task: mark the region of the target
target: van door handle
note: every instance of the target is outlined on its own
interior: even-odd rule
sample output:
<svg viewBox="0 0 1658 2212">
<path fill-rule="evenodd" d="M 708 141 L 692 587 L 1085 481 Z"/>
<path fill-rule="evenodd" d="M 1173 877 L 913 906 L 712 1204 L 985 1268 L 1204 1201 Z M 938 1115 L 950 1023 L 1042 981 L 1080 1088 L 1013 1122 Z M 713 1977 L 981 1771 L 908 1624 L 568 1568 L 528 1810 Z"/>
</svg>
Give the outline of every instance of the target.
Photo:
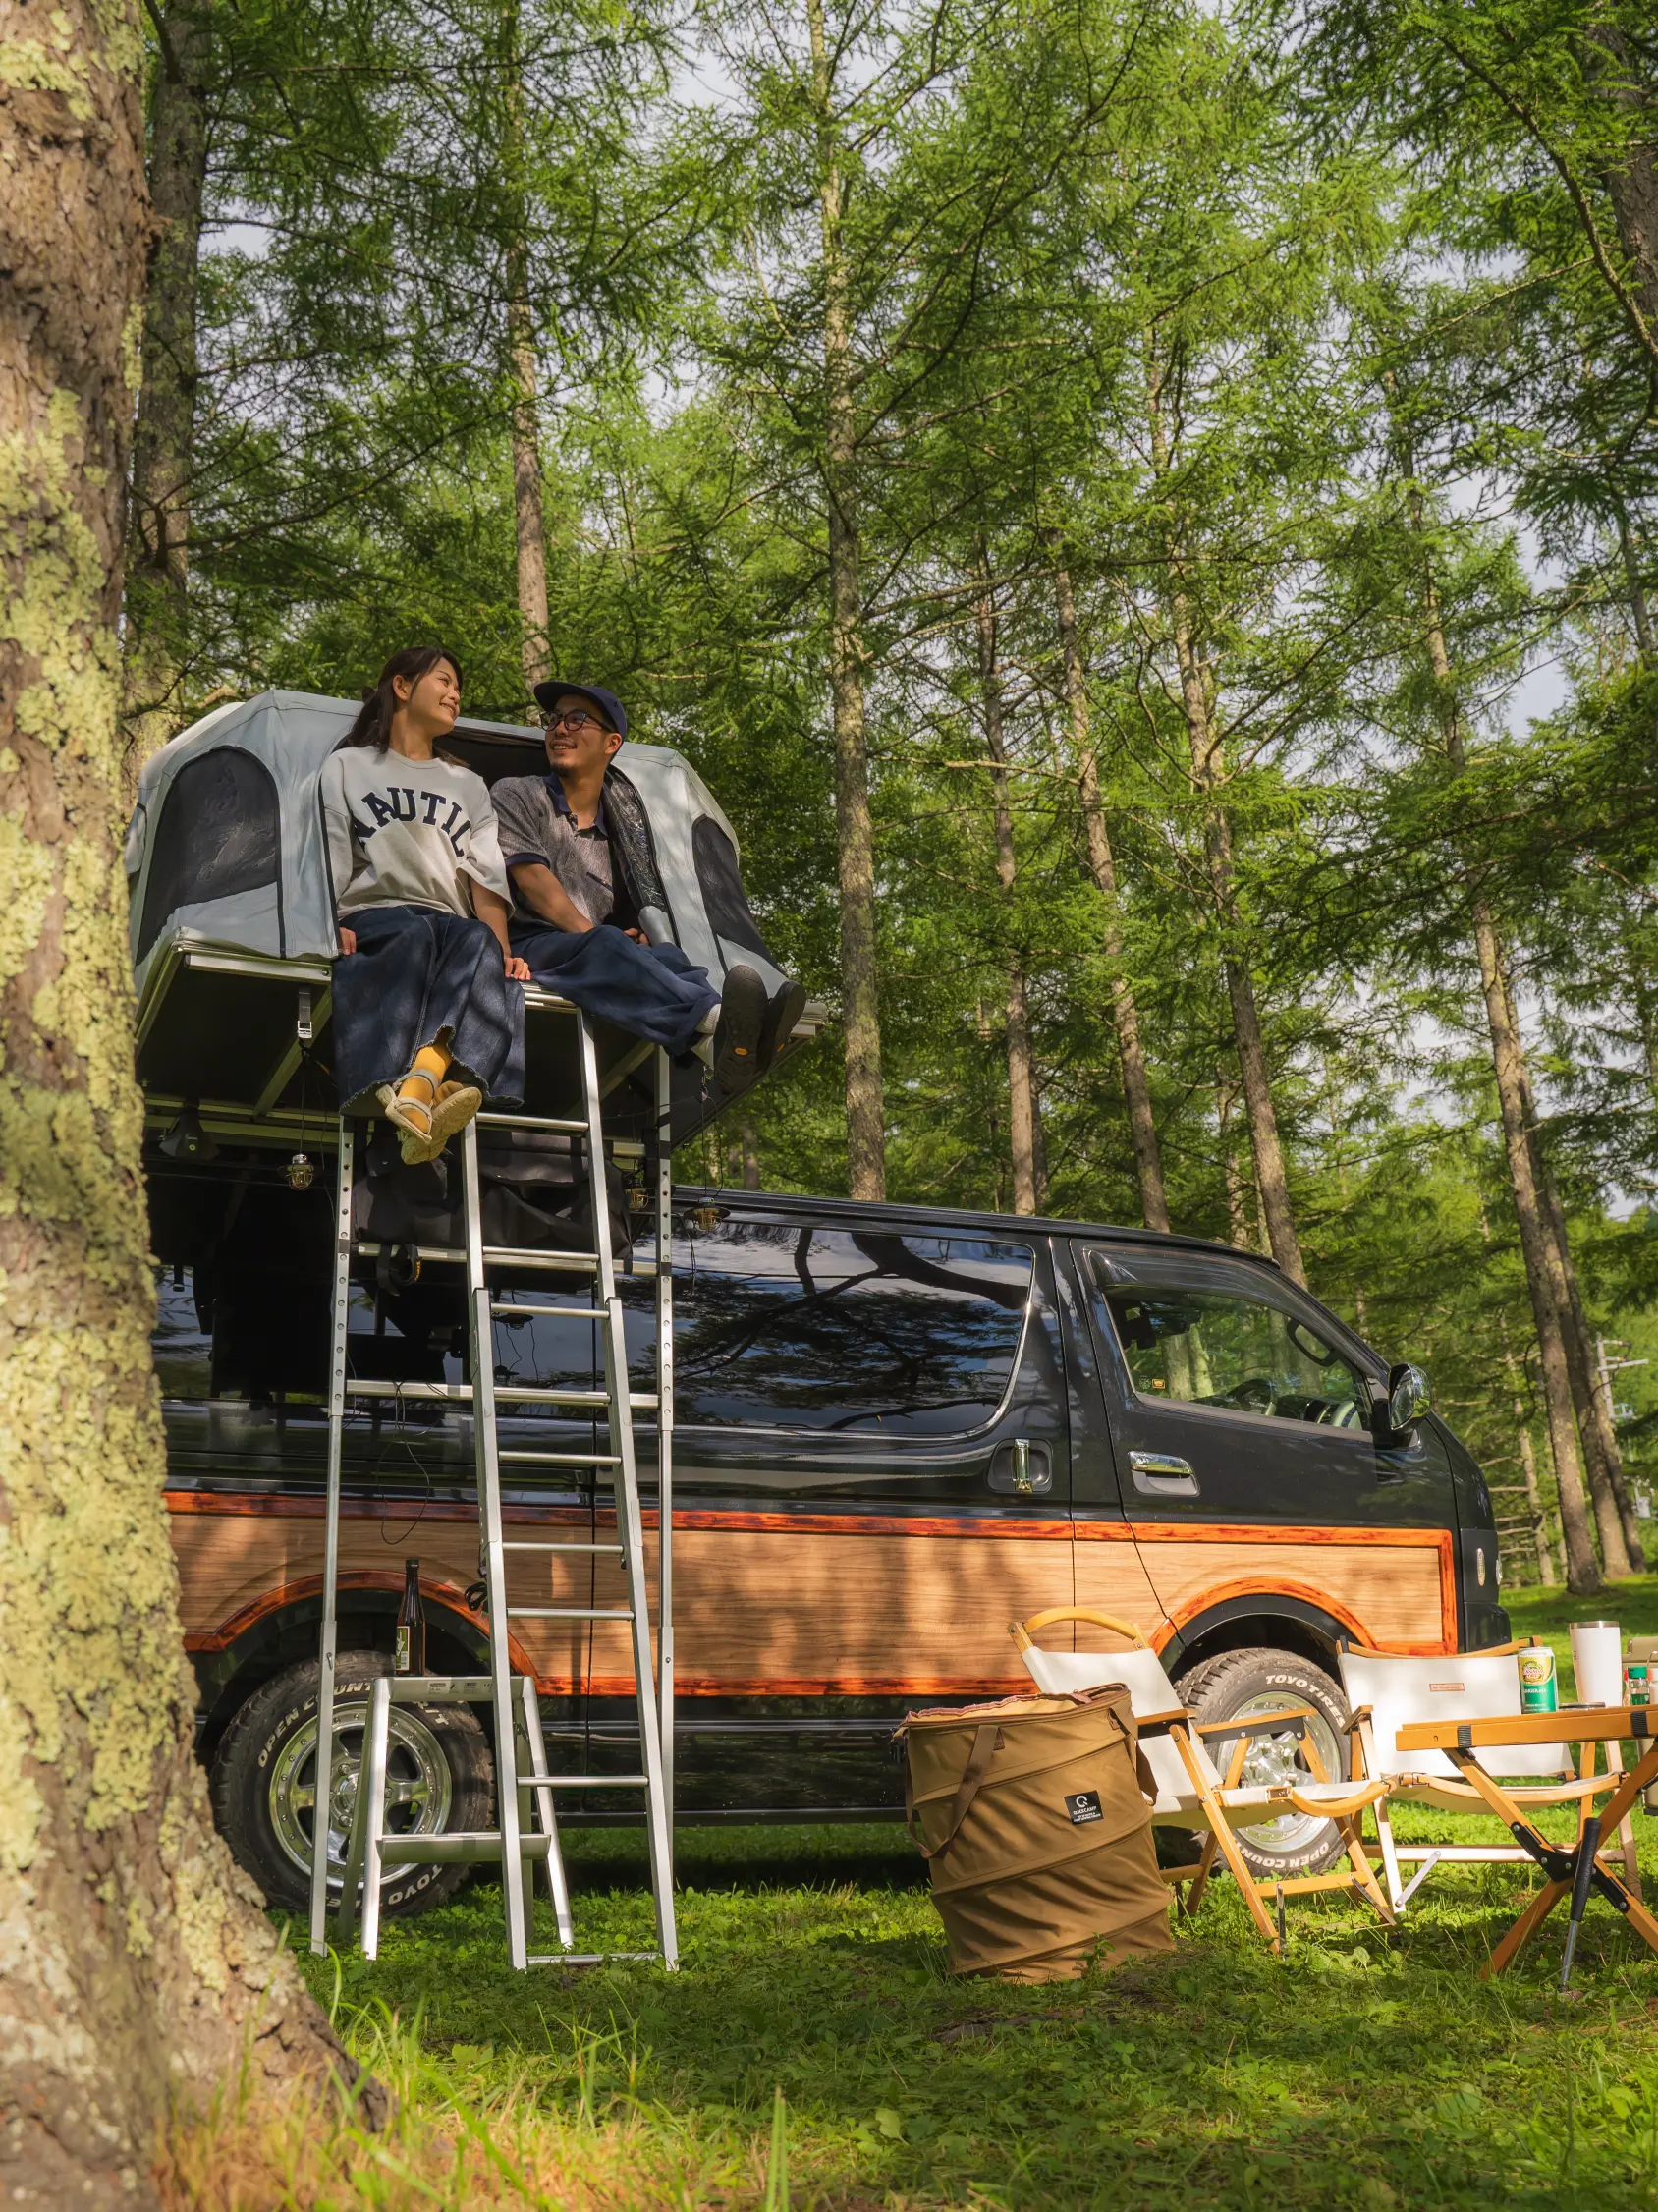
<svg viewBox="0 0 1658 2212">
<path fill-rule="evenodd" d="M 1131 1451 L 1128 1457 L 1136 1491 L 1150 1495 L 1198 1496 L 1199 1485 L 1190 1463 L 1180 1456 L 1156 1452 Z"/>
</svg>

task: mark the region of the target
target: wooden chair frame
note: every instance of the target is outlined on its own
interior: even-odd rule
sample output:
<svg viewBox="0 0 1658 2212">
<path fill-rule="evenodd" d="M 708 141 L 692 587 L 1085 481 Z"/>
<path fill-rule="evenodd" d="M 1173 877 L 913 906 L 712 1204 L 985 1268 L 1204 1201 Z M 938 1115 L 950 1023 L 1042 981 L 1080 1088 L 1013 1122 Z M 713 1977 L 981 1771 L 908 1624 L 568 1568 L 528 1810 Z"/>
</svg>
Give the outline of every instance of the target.
<svg viewBox="0 0 1658 2212">
<path fill-rule="evenodd" d="M 1202 1723 L 1177 1699 L 1165 1710 L 1135 1716 L 1141 1735 L 1166 1735 L 1177 1750 L 1196 1800 L 1195 1815 L 1153 1822 L 1206 1834 L 1197 1865 L 1163 1869 L 1184 1914 L 1196 1912 L 1219 1855 L 1234 1877 L 1258 1931 L 1276 1956 L 1288 1941 L 1283 1903 L 1290 1897 L 1341 1891 L 1372 1907 L 1384 1924 L 1394 1925 L 1394 1912 L 1376 1882 L 1362 1835 L 1363 1812 L 1383 1800 L 1386 1787 L 1365 1781 L 1335 1797 L 1309 1797 L 1292 1784 L 1272 1789 L 1265 1806 L 1256 1791 L 1247 1792 L 1247 1808 L 1238 1805 L 1242 1771 L 1251 1738 L 1293 1731 L 1299 1736 L 1313 1785 L 1328 1791 L 1333 1784 L 1304 1726 L 1314 1715 L 1311 1708 L 1299 1705 L 1244 1721 Z M 1253 1875 L 1237 1845 L 1228 1808 L 1254 1821 L 1281 1799 L 1285 1808 L 1335 1821 L 1351 1870 L 1276 1880 Z M 1045 1688 L 1030 1661 L 1036 1632 L 1057 1624 L 1082 1622 L 1122 1635 L 1134 1649 L 1153 1650 L 1137 1624 L 1092 1607 L 1059 1607 L 1039 1612 L 1010 1631 L 1034 1680 Z M 1206 1753 L 1209 1741 L 1233 1743 L 1225 1775 L 1221 1776 Z M 1190 1880 L 1189 1896 L 1180 1897 L 1180 1886 Z M 1107 1665 L 1112 1654 L 1096 1655 Z"/>
</svg>

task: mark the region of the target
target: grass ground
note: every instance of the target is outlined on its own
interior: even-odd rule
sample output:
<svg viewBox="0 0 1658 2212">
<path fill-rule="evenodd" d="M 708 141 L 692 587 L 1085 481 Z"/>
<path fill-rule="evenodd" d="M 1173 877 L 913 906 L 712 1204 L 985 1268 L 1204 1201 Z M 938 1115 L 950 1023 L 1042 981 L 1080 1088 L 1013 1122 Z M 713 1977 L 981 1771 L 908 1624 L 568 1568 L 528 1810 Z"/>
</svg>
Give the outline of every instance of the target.
<svg viewBox="0 0 1658 2212">
<path fill-rule="evenodd" d="M 479 1881 L 445 1909 L 387 1929 L 379 1961 L 304 1962 L 358 2051 L 400 2094 L 399 2120 L 380 2139 L 305 2112 L 245 2143 L 232 2117 L 180 2146 L 168 2185 L 177 2204 L 378 2206 L 780 2207 L 1110 2207 L 1119 2212 L 1184 2207 L 1638 2207 L 1658 2204 L 1658 1963 L 1604 1908 L 1590 1904 L 1574 1991 L 1558 1993 L 1559 1920 L 1501 1982 L 1481 1984 L 1477 1970 L 1532 1883 L 1511 1866 L 1436 1873 L 1396 1934 L 1346 1905 L 1307 1901 L 1294 1910 L 1288 1959 L 1270 1960 L 1224 1883 L 1178 1935 L 1174 1955 L 1070 1986 L 1031 1988 L 953 1981 L 918 1865 L 899 1828 L 684 1830 L 678 1846 L 684 1970 L 672 1977 L 644 1965 L 513 1977 L 502 1963 L 498 1890 Z M 571 1839 L 580 1940 L 596 1947 L 636 1948 L 650 1932 L 642 1852 L 629 1834 L 606 1831 Z M 1658 1632 L 1658 1576 L 1587 1605 L 1540 1591 L 1516 1597 L 1515 1622 L 1565 1644 L 1570 1618 L 1616 1616 L 1630 1632 Z M 1636 1815 L 1649 1897 L 1658 1895 L 1658 1822 Z"/>
</svg>

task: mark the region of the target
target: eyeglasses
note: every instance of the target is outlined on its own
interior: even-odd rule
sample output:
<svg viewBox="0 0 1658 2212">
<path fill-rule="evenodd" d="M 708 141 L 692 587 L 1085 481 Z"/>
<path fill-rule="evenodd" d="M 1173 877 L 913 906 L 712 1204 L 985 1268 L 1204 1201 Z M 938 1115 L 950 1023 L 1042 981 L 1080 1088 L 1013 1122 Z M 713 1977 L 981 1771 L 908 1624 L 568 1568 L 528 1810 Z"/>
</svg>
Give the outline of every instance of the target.
<svg viewBox="0 0 1658 2212">
<path fill-rule="evenodd" d="M 583 709 L 579 709 L 569 713 L 555 712 L 548 715 L 543 726 L 548 732 L 561 726 L 578 733 L 588 727 L 602 730 L 605 726 L 599 718 Z"/>
</svg>

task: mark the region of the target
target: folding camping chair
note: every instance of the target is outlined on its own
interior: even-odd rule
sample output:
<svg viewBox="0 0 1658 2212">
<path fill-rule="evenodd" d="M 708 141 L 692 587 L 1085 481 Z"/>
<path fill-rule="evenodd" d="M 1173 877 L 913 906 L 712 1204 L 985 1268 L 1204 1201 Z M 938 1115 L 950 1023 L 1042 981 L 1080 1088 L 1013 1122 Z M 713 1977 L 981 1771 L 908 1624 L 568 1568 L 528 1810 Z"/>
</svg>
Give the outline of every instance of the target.
<svg viewBox="0 0 1658 2212">
<path fill-rule="evenodd" d="M 1422 1658 L 1359 1649 L 1343 1650 L 1338 1659 L 1349 1705 L 1354 1771 L 1387 1790 L 1374 1810 L 1381 1857 L 1392 1907 L 1400 1912 L 1438 1863 L 1532 1863 L 1532 1854 L 1514 1843 L 1400 1845 L 1392 1832 L 1391 1807 L 1394 1802 L 1494 1814 L 1494 1808 L 1475 1786 L 1459 1778 L 1456 1765 L 1442 1751 L 1397 1748 L 1398 1729 L 1412 1723 L 1507 1718 L 1522 1711 L 1518 1653 L 1528 1646 L 1517 1642 L 1480 1652 Z M 1566 1742 L 1483 1748 L 1477 1752 L 1478 1764 L 1495 1778 L 1532 1777 L 1531 1783 L 1506 1787 L 1505 1794 L 1520 1809 L 1575 1806 L 1581 1822 L 1594 1808 L 1594 1799 L 1612 1794 L 1620 1777 L 1577 1770 Z M 1402 1880 L 1401 1863 L 1416 1863 L 1417 1870 L 1408 1883 Z"/>
<path fill-rule="evenodd" d="M 1285 1942 L 1284 1901 L 1287 1897 L 1341 1890 L 1371 1905 L 1386 1924 L 1394 1915 L 1375 1881 L 1360 1830 L 1364 1811 L 1385 1797 L 1385 1783 L 1362 1781 L 1353 1786 L 1326 1776 L 1304 1726 L 1314 1713 L 1304 1705 L 1232 1722 L 1198 1723 L 1187 1707 L 1137 1625 L 1101 1611 L 1068 1606 L 1038 1613 L 1010 1631 L 1037 1687 L 1057 1695 L 1118 1682 L 1127 1687 L 1140 1731 L 1139 1743 L 1156 1786 L 1152 1825 L 1183 1829 L 1205 1837 L 1196 1866 L 1164 1869 L 1173 1884 L 1192 1880 L 1184 1910 L 1196 1911 L 1218 1853 L 1223 1856 L 1262 1936 L 1276 1954 Z M 1252 1874 L 1232 1833 L 1290 1810 L 1335 1821 L 1351 1870 L 1276 1880 Z M 1297 1734 L 1311 1772 L 1306 1783 L 1241 1787 L 1240 1779 L 1251 1738 Z M 1132 1648 L 1102 1653 L 1048 1651 L 1032 1641 L 1036 1631 L 1075 1621 L 1101 1627 L 1127 1638 Z M 1224 1779 L 1210 1755 L 1209 1746 L 1232 1745 Z M 1277 1920 L 1267 1910 L 1266 1899 L 1274 1901 Z"/>
</svg>

